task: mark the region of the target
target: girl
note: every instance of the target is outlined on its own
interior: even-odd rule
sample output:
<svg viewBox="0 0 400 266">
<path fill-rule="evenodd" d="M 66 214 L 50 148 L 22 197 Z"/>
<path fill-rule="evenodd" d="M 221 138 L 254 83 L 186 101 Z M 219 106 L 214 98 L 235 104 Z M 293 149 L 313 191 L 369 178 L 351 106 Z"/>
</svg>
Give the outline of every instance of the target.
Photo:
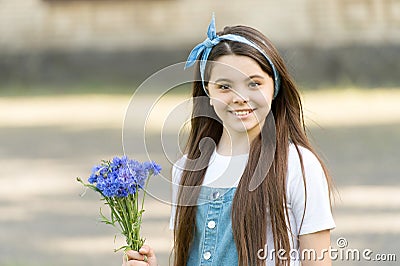
<svg viewBox="0 0 400 266">
<path fill-rule="evenodd" d="M 330 245 L 330 229 L 335 227 L 331 212 L 330 196 L 331 192 L 331 181 L 325 166 L 312 147 L 306 136 L 301 103 L 299 93 L 276 49 L 263 34 L 252 28 L 244 26 L 225 27 L 223 31 L 215 33 L 214 17 L 208 29 L 208 38 L 193 49 L 187 62 L 187 66 L 196 65 L 193 86 L 193 109 L 190 132 L 185 155 L 173 166 L 173 199 L 176 204 L 172 210 L 170 226 L 174 229 L 174 266 L 219 265 L 301 265 L 332 265 L 327 252 Z M 157 265 L 156 255 L 150 246 L 144 245 L 139 252 L 129 251 L 124 265 Z"/>
</svg>

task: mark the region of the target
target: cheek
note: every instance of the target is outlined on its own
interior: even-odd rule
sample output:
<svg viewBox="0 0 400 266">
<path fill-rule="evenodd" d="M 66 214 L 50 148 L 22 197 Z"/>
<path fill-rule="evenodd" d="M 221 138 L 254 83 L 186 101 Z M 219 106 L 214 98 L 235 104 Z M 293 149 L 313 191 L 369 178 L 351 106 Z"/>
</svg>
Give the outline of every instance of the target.
<svg viewBox="0 0 400 266">
<path fill-rule="evenodd" d="M 262 103 L 262 107 L 263 106 L 269 110 L 271 108 L 272 100 L 269 98 L 265 99 L 265 97 L 262 101 L 261 105 Z"/>
<path fill-rule="evenodd" d="M 212 103 L 212 106 L 211 106 L 214 110 L 219 119 L 223 121 L 225 118 L 227 114 L 227 106 L 226 102 L 225 102 L 220 99 L 213 98 L 211 99 Z"/>
<path fill-rule="evenodd" d="M 253 99 L 259 107 L 266 107 L 269 109 L 271 105 L 272 101 L 272 99 L 273 95 L 271 93 L 267 92 L 260 91 L 254 98 L 253 96 Z"/>
<path fill-rule="evenodd" d="M 219 93 L 214 93 L 210 92 L 210 99 L 214 107 L 219 109 L 220 108 L 225 108 L 228 104 L 230 102 L 231 98 L 228 92 L 223 94 L 224 93 L 217 94 Z"/>
<path fill-rule="evenodd" d="M 227 107 L 227 105 L 224 101 L 223 103 L 220 99 L 216 100 L 218 99 L 213 99 L 212 104 L 213 102 L 213 107 L 215 111 L 218 114 L 222 114 L 220 113 L 225 112 L 225 111 Z"/>
</svg>

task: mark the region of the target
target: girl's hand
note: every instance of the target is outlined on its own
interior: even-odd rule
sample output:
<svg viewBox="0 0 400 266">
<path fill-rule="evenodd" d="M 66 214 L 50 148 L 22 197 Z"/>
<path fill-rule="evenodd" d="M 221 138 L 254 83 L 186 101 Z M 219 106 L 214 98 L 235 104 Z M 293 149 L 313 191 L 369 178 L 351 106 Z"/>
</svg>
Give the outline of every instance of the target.
<svg viewBox="0 0 400 266">
<path fill-rule="evenodd" d="M 131 250 L 127 251 L 124 255 L 123 258 L 123 262 L 122 266 L 158 266 L 157 260 L 154 251 L 151 247 L 147 245 L 143 245 L 139 250 L 139 252 Z"/>
</svg>

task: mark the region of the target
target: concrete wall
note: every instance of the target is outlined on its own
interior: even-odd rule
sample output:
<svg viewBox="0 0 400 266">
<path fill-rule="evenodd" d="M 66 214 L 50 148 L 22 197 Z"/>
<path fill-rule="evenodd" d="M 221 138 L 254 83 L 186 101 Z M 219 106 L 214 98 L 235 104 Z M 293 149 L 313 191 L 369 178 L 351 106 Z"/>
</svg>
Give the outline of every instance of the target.
<svg viewBox="0 0 400 266">
<path fill-rule="evenodd" d="M 378 76 L 380 83 L 400 84 L 399 70 L 400 54 L 400 0 L 250 0 L 246 1 L 238 0 L 225 1 L 205 0 L 200 1 L 188 0 L 0 0 L 0 82 L 16 80 L 37 81 L 55 80 L 68 81 L 70 77 L 91 76 L 98 78 L 99 74 L 120 80 L 140 79 L 168 64 L 184 60 L 192 45 L 203 40 L 212 12 L 216 14 L 217 28 L 221 29 L 225 25 L 245 24 L 257 28 L 267 35 L 283 52 L 294 74 L 307 83 L 317 82 L 319 84 L 341 81 L 357 82 L 362 79 L 368 84 L 376 79 L 376 71 L 384 73 Z M 348 73 L 350 68 L 350 78 L 339 73 Z M 365 65 L 374 72 L 368 72 L 364 69 Z M 365 78 L 353 78 L 356 74 Z"/>
<path fill-rule="evenodd" d="M 328 46 L 335 46 L 352 43 L 373 44 L 400 44 L 400 0 L 282 0 L 278 1 L 254 0 L 243 1 L 236 0 L 226 1 L 204 0 L 200 1 L 188 0 L 30 0 L 0 0 L 0 52 L 43 50 L 53 49 L 62 50 L 101 49 L 111 50 L 116 49 L 134 49 L 146 47 L 174 46 L 196 42 L 203 39 L 212 11 L 216 13 L 217 27 L 221 28 L 225 25 L 246 24 L 256 27 L 267 35 L 276 43 L 284 45 L 293 44 L 310 44 Z"/>
</svg>

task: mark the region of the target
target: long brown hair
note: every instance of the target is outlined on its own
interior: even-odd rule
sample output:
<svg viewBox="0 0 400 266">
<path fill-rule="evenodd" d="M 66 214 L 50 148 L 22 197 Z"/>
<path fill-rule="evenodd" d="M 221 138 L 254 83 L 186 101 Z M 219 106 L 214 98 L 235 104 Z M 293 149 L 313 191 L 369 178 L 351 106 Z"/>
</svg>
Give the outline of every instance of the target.
<svg viewBox="0 0 400 266">
<path fill-rule="evenodd" d="M 249 159 L 235 193 L 232 205 L 232 230 L 238 254 L 238 266 L 259 265 L 265 265 L 265 262 L 257 258 L 257 251 L 267 243 L 267 220 L 269 220 L 272 231 L 275 250 L 284 249 L 289 255 L 290 243 L 287 220 L 289 222 L 286 194 L 286 179 L 288 163 L 289 142 L 294 144 L 299 155 L 303 175 L 304 189 L 306 194 L 303 160 L 298 146 L 304 147 L 313 152 L 320 162 L 327 178 L 328 186 L 331 192 L 331 180 L 326 168 L 322 161 L 316 153 L 307 138 L 304 122 L 300 95 L 277 50 L 263 34 L 252 28 L 244 26 L 225 27 L 218 35 L 233 34 L 242 36 L 259 46 L 270 57 L 281 77 L 280 91 L 277 96 L 272 102 L 271 111 L 266 119 L 274 118 L 276 134 L 276 148 L 272 164 L 262 183 L 254 191 L 249 191 L 249 184 L 261 156 L 265 156 L 261 148 L 267 144 L 260 135 L 253 140 L 250 146 Z M 188 162 L 185 169 L 201 169 L 193 171 L 185 170 L 182 175 L 178 197 L 178 202 L 175 220 L 174 243 L 174 266 L 181 266 L 187 263 L 191 244 L 194 238 L 195 228 L 196 206 L 187 202 L 195 203 L 207 168 L 202 166 L 207 165 L 213 151 L 206 139 L 212 139 L 216 144 L 220 140 L 223 128 L 212 107 L 202 100 L 195 100 L 206 96 L 200 78 L 199 68 L 196 64 L 195 73 L 195 82 L 193 82 L 193 110 L 191 122 L 191 129 L 186 148 Z M 220 56 L 233 54 L 248 56 L 256 61 L 264 71 L 272 77 L 272 70 L 264 56 L 254 48 L 240 42 L 222 41 L 213 48 L 208 58 L 209 61 L 216 61 Z M 276 257 L 276 265 L 290 264 L 290 260 L 281 261 Z M 269 130 L 268 123 L 264 123 L 263 130 Z M 189 163 L 195 164 L 188 167 Z"/>
</svg>

